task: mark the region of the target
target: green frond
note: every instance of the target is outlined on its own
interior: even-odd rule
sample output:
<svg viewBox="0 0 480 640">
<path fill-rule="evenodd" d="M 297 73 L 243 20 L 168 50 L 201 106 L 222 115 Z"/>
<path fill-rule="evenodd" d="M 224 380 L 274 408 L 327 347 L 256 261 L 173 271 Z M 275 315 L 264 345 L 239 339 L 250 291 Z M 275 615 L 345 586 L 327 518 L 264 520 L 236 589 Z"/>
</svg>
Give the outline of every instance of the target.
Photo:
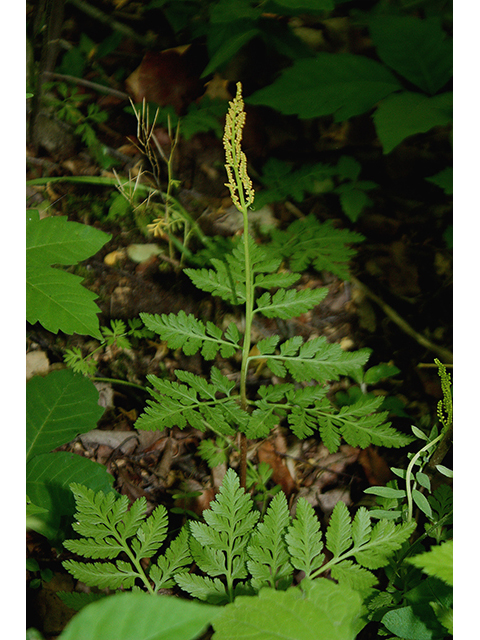
<svg viewBox="0 0 480 640">
<path fill-rule="evenodd" d="M 344 502 L 341 501 L 336 504 L 330 519 L 326 534 L 326 543 L 327 549 L 333 553 L 334 557 L 338 557 L 348 549 L 352 544 L 351 528 L 352 528 L 350 516 L 348 509 Z"/>
<path fill-rule="evenodd" d="M 263 522 L 258 525 L 247 548 L 249 558 L 247 562 L 248 568 L 252 576 L 252 586 L 257 590 L 264 586 L 285 588 L 291 584 L 293 569 L 290 563 L 285 538 L 286 530 L 291 521 L 286 498 L 284 493 L 278 493 L 271 501 Z"/>
<path fill-rule="evenodd" d="M 168 517 L 166 508 L 162 505 L 158 505 L 147 519 L 137 528 L 136 537 L 132 542 L 132 547 L 137 559 L 148 558 L 156 553 L 166 538 L 168 527 Z"/>
<path fill-rule="evenodd" d="M 325 270 L 336 275 L 343 280 L 350 280 L 349 262 L 356 253 L 349 245 L 363 241 L 364 237 L 360 234 L 346 229 L 336 229 L 331 221 L 319 222 L 315 216 L 310 215 L 303 219 L 294 221 L 285 231 L 275 229 L 271 232 L 272 242 L 272 248 L 280 253 L 289 260 L 290 269 L 295 272 L 303 272 L 311 265 L 319 272 Z"/>
<path fill-rule="evenodd" d="M 260 313 L 266 317 L 271 318 L 289 319 L 300 315 L 312 309 L 322 301 L 328 293 L 328 289 L 325 288 L 321 289 L 306 289 L 302 290 L 288 289 L 279 289 L 273 296 L 267 292 L 261 295 L 256 302 L 256 307 L 253 313 Z"/>
<path fill-rule="evenodd" d="M 163 555 L 159 557 L 156 563 L 151 566 L 149 577 L 154 583 L 154 589 L 157 593 L 159 589 L 166 589 L 175 585 L 174 576 L 187 571 L 192 562 L 192 558 L 189 547 L 189 532 L 185 525 L 176 538 L 171 543 Z"/>
<path fill-rule="evenodd" d="M 406 542 L 417 526 L 415 522 L 404 523 L 397 525 L 391 520 L 382 519 L 377 522 L 373 528 L 371 533 L 370 540 L 359 547 L 353 549 L 353 554 L 357 562 L 362 566 L 368 569 L 377 569 L 387 564 L 390 556 Z"/>
<path fill-rule="evenodd" d="M 187 356 L 195 355 L 200 349 L 205 360 L 212 360 L 221 349 L 223 357 L 230 357 L 236 352 L 235 345 L 221 338 L 221 331 L 211 322 L 204 323 L 191 314 L 187 315 L 183 310 L 176 314 L 169 314 L 155 315 L 144 313 L 140 314 L 142 320 L 148 329 L 158 334 L 168 345 L 172 349 L 181 348 Z"/>
<path fill-rule="evenodd" d="M 89 586 L 95 586 L 101 589 L 109 588 L 115 590 L 122 588 L 126 589 L 130 589 L 134 586 L 135 580 L 139 577 L 138 572 L 134 571 L 129 563 L 118 561 L 115 563 L 84 563 L 71 560 L 67 560 L 62 563 L 64 568 L 72 574 L 77 579 Z"/>
<path fill-rule="evenodd" d="M 319 522 L 314 512 L 313 507 L 303 498 L 299 498 L 297 505 L 296 514 L 292 524 L 288 527 L 288 531 L 285 538 L 287 543 L 292 565 L 297 569 L 305 572 L 307 579 L 316 570 L 322 566 L 325 556 L 321 551 L 323 547 L 322 540 L 322 535 Z"/>
<path fill-rule="evenodd" d="M 374 585 L 378 583 L 378 579 L 374 574 L 350 560 L 345 560 L 342 562 L 331 567 L 331 575 L 339 584 L 347 586 L 359 592 L 367 592 L 371 590 Z"/>
<path fill-rule="evenodd" d="M 180 588 L 188 593 L 193 597 L 211 604 L 226 604 L 229 600 L 225 586 L 219 578 L 210 579 L 212 578 L 185 573 L 175 574 L 174 579 Z"/>
</svg>

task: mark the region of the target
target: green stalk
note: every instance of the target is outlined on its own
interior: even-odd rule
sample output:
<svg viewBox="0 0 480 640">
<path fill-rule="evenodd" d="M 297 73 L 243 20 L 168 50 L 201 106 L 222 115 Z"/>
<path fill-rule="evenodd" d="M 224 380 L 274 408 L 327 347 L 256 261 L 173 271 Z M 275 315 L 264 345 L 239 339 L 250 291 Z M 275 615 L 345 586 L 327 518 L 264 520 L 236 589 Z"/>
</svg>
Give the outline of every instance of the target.
<svg viewBox="0 0 480 640">
<path fill-rule="evenodd" d="M 408 510 L 407 517 L 408 522 L 412 521 L 413 517 L 413 506 L 412 485 L 411 481 L 413 468 L 417 460 L 426 452 L 435 445 L 443 438 L 443 434 L 439 434 L 432 442 L 428 443 L 413 456 L 407 468 L 405 482 L 406 480 L 406 489 Z"/>
</svg>

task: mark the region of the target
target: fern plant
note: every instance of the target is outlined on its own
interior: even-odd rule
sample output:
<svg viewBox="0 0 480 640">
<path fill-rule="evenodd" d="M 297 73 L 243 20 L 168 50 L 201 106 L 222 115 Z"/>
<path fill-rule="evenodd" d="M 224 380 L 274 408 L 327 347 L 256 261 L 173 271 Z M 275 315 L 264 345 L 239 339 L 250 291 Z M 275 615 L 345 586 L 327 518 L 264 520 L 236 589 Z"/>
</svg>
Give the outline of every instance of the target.
<svg viewBox="0 0 480 640">
<path fill-rule="evenodd" d="M 239 595 L 254 595 L 265 587 L 283 591 L 292 585 L 295 571 L 302 571 L 306 579 L 313 580 L 329 572 L 341 584 L 367 595 L 378 581 L 373 571 L 388 564 L 390 558 L 410 536 L 416 525 L 413 521 L 397 524 L 384 518 L 373 525 L 367 509 L 361 506 L 352 520 L 345 503 L 340 502 L 335 507 L 325 536 L 312 506 L 303 497 L 298 500 L 295 516 L 291 517 L 285 495 L 281 491 L 273 498 L 262 521 L 250 495 L 245 493 L 234 470 L 229 468 L 216 498 L 204 512 L 204 522 L 189 521 L 163 554 L 145 569 L 142 560 L 156 557 L 167 536 L 168 519 L 165 507 L 159 506 L 145 519 L 146 501 L 142 498 L 134 502 L 129 510 L 126 496 L 117 499 L 111 494 L 96 493 L 78 484 L 71 484 L 77 507 L 75 530 L 82 538 L 64 542 L 67 549 L 86 558 L 109 562 L 84 562 L 71 559 L 64 561 L 63 566 L 78 579 L 90 586 L 114 589 L 132 589 L 136 584 L 152 594 L 175 584 L 193 597 L 211 604 L 231 603 Z M 195 573 L 188 570 L 193 562 L 197 568 Z M 331 559 L 325 563 L 327 553 Z"/>
<path fill-rule="evenodd" d="M 286 320 L 310 311 L 324 299 L 328 289 L 292 288 L 301 278 L 300 273 L 279 270 L 283 259 L 274 246 L 257 244 L 249 233 L 248 211 L 254 200 L 254 190 L 247 172 L 247 161 L 241 145 L 245 114 L 239 82 L 236 97 L 230 104 L 223 138 L 226 155 L 227 183 L 233 202 L 243 217 L 243 241 L 222 259 L 211 258 L 212 268 L 184 270 L 196 287 L 221 298 L 228 304 L 243 307 L 243 335 L 233 322 L 224 331 L 211 322 L 205 322 L 187 313 L 155 315 L 143 313 L 141 317 L 147 328 L 156 333 L 173 349 L 182 349 L 187 357 L 200 352 L 205 360 L 214 360 L 218 355 L 226 359 L 240 353 L 240 378 L 238 387 L 213 365 L 208 380 L 186 371 L 175 370 L 176 382 L 149 375 L 152 399 L 136 423 L 136 428 L 148 430 L 190 426 L 224 435 L 240 432 L 241 452 L 240 476 L 242 487 L 246 482 L 246 438 L 263 438 L 284 418 L 297 437 L 304 438 L 318 429 L 329 450 L 336 451 L 343 437 L 350 445 L 365 447 L 371 444 L 399 447 L 409 443 L 411 438 L 395 431 L 386 420 L 386 412 L 379 412 L 381 398 L 362 398 L 355 404 L 337 409 L 328 398 L 328 381 L 338 380 L 340 376 L 352 375 L 368 361 L 369 350 L 363 349 L 350 353 L 344 352 L 338 344 L 329 344 L 325 337 L 316 337 L 306 341 L 298 335 L 283 341 L 279 335 L 271 335 L 253 345 L 252 326 L 258 315 Z M 250 367 L 264 363 L 274 375 L 286 380 L 283 384 L 260 386 L 257 397 L 247 395 L 247 374 Z M 310 251 L 318 244 L 310 237 Z"/>
</svg>

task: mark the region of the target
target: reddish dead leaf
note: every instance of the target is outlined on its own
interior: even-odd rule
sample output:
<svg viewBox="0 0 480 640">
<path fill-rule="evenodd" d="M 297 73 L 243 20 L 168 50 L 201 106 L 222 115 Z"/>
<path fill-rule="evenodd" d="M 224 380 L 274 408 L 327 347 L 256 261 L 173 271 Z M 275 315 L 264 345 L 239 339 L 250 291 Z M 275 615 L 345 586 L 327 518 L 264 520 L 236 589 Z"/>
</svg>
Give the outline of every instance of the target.
<svg viewBox="0 0 480 640">
<path fill-rule="evenodd" d="M 289 496 L 292 492 L 296 490 L 296 483 L 292 477 L 283 457 L 278 454 L 273 443 L 269 440 L 268 440 L 261 444 L 257 452 L 259 462 L 266 462 L 273 470 L 272 478 L 275 483 L 280 485 L 285 494 Z"/>
<path fill-rule="evenodd" d="M 371 446 L 361 451 L 358 457 L 358 461 L 361 465 L 369 482 L 373 486 L 378 485 L 385 486 L 392 476 L 390 469 L 388 465 L 375 448 Z"/>
<path fill-rule="evenodd" d="M 147 52 L 140 65 L 126 80 L 126 88 L 135 103 L 139 103 L 145 100 L 163 106 L 172 105 L 177 113 L 181 113 L 191 102 L 201 96 L 204 89 L 204 84 L 199 78 L 203 65 L 198 51 L 192 46 L 169 49 L 162 52 Z"/>
</svg>

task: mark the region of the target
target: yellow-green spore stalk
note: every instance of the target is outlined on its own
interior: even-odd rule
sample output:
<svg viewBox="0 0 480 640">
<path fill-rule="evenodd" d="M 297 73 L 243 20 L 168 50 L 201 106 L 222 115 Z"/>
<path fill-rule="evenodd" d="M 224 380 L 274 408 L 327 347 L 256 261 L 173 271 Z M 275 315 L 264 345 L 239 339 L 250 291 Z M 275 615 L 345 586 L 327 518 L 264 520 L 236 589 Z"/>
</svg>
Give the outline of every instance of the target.
<svg viewBox="0 0 480 640">
<path fill-rule="evenodd" d="M 245 154 L 241 148 L 241 141 L 246 118 L 242 96 L 241 82 L 237 82 L 237 93 L 235 99 L 229 103 L 230 106 L 226 118 L 226 122 L 223 139 L 226 156 L 226 169 L 228 177 L 228 181 L 226 184 L 230 191 L 232 200 L 239 211 L 246 217 L 248 208 L 254 202 L 254 191 L 252 182 L 247 173 L 247 160 Z"/>
<path fill-rule="evenodd" d="M 229 104 L 223 139 L 226 156 L 225 166 L 228 178 L 226 185 L 229 189 L 233 203 L 242 214 L 244 226 L 245 278 L 246 289 L 245 310 L 245 330 L 242 348 L 242 358 L 240 382 L 240 395 L 242 409 L 247 410 L 246 384 L 248 363 L 251 341 L 251 329 L 253 317 L 254 289 L 250 256 L 248 228 L 248 209 L 254 202 L 254 191 L 252 182 L 247 173 L 247 159 L 241 148 L 242 133 L 246 118 L 242 96 L 242 85 L 238 81 L 236 97 Z M 241 486 L 245 487 L 247 444 L 245 434 L 240 433 L 241 464 L 240 475 Z"/>
</svg>

